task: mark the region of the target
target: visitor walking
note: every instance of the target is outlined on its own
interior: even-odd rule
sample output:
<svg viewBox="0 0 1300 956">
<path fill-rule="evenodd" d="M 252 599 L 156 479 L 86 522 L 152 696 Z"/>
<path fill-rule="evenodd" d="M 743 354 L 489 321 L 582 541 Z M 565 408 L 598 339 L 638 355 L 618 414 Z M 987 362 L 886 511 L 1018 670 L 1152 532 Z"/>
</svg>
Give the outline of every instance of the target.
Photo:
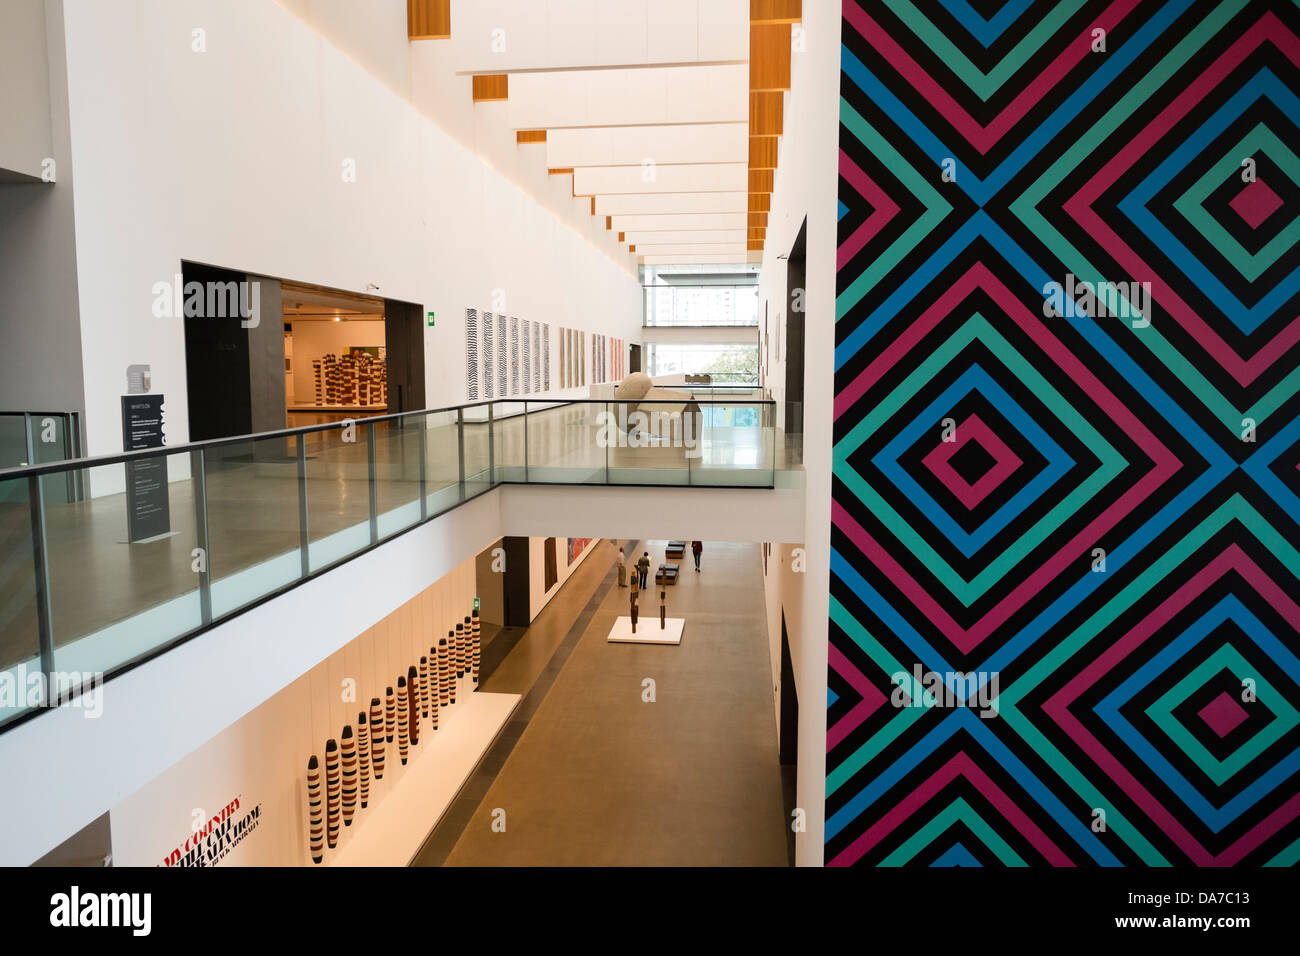
<svg viewBox="0 0 1300 956">
<path fill-rule="evenodd" d="M 623 587 L 627 586 L 627 577 L 626 560 L 624 550 L 621 546 L 618 551 L 617 561 L 618 573 L 618 586 Z"/>
<path fill-rule="evenodd" d="M 696 573 L 700 571 L 700 565 L 702 550 L 702 542 L 698 540 L 691 541 L 691 548 L 693 555 L 695 569 Z"/>
<path fill-rule="evenodd" d="M 647 551 L 643 553 L 642 557 L 638 560 L 637 565 L 639 580 L 639 585 L 642 590 L 647 589 L 647 580 L 651 562 Z"/>
</svg>

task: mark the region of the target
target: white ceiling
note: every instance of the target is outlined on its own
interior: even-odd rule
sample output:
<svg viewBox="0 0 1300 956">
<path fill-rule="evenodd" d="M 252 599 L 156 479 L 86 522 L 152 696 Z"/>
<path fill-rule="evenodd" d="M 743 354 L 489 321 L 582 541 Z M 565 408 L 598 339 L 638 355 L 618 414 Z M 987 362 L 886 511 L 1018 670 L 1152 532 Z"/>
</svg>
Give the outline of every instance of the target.
<svg viewBox="0 0 1300 956">
<path fill-rule="evenodd" d="M 715 263 L 748 261 L 749 64 L 750 0 L 453 0 L 450 48 L 456 73 L 509 74 L 504 116 L 511 131 L 545 131 L 545 163 L 552 170 L 572 170 L 572 194 L 595 197 L 594 215 L 611 218 L 609 224 L 644 259 Z"/>
</svg>

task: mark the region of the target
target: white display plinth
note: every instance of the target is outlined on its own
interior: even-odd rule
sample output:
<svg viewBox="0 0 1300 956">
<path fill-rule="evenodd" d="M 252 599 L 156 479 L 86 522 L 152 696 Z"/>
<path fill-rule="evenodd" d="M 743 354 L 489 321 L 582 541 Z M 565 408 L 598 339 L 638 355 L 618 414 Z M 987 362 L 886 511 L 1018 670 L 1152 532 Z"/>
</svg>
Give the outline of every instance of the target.
<svg viewBox="0 0 1300 956">
<path fill-rule="evenodd" d="M 520 694 L 470 693 L 440 716 L 439 731 L 431 731 L 426 720 L 422 725 L 419 745 L 412 748 L 407 766 L 401 767 L 396 740 L 385 748 L 385 780 L 371 783 L 371 805 L 365 810 L 358 810 L 341 846 L 335 851 L 325 850 L 324 866 L 408 866 L 434 827 L 521 700 Z"/>
<path fill-rule="evenodd" d="M 657 614 L 653 616 L 638 616 L 638 620 L 636 634 L 632 632 L 631 618 L 627 616 L 617 618 L 614 626 L 608 634 L 607 641 L 614 643 L 668 644 L 677 645 L 681 642 L 685 621 L 680 618 L 666 618 L 665 628 L 661 629 Z"/>
</svg>

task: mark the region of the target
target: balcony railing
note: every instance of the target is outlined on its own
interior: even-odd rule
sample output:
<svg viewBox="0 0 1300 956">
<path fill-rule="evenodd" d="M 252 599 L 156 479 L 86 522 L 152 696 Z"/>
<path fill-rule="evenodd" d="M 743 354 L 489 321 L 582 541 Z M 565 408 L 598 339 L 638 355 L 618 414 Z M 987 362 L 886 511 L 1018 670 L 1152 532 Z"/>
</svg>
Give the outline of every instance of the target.
<svg viewBox="0 0 1300 956">
<path fill-rule="evenodd" d="M 326 571 L 503 483 L 771 488 L 786 462 L 770 399 L 696 399 L 686 403 L 598 401 L 497 401 L 447 409 L 397 414 L 0 471 L 0 654 L 0 683 L 18 692 L 0 700 L 0 729 L 185 641 L 238 612 Z M 61 493 L 71 487 L 88 489 L 85 498 Z"/>
</svg>

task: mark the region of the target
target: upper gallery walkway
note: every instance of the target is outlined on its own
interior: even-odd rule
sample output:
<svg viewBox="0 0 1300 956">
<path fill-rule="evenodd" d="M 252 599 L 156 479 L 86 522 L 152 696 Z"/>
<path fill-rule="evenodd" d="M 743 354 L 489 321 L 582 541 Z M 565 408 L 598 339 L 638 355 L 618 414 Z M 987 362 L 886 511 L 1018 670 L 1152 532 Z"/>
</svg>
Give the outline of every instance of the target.
<svg viewBox="0 0 1300 956">
<path fill-rule="evenodd" d="M 582 498 L 555 505 L 575 533 L 585 533 L 577 503 L 599 497 L 593 487 L 607 488 L 614 508 L 634 489 L 744 489 L 747 495 L 802 485 L 798 444 L 776 427 L 776 408 L 768 398 L 695 398 L 687 404 L 604 400 L 494 402 L 383 416 L 0 471 L 0 672 L 21 688 L 32 674 L 45 674 L 51 701 L 0 700 L 0 731 L 61 696 L 74 693 L 82 678 L 117 673 L 500 486 L 581 486 Z M 522 527 L 507 534 L 535 533 Z"/>
</svg>

